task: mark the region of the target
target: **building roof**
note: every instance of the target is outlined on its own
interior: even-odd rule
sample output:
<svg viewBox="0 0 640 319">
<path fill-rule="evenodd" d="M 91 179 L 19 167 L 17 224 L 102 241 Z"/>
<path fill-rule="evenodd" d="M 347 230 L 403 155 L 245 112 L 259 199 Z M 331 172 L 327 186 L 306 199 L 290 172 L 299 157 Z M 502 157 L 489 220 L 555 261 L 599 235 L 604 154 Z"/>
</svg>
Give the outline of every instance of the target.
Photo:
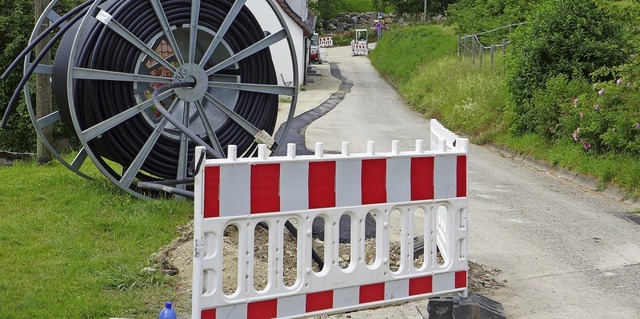
<svg viewBox="0 0 640 319">
<path fill-rule="evenodd" d="M 307 9 L 307 19 L 305 20 L 296 12 L 291 7 L 286 0 L 274 0 L 290 18 L 302 29 L 305 36 L 308 36 L 314 33 L 316 24 L 316 16 L 312 11 Z"/>
</svg>

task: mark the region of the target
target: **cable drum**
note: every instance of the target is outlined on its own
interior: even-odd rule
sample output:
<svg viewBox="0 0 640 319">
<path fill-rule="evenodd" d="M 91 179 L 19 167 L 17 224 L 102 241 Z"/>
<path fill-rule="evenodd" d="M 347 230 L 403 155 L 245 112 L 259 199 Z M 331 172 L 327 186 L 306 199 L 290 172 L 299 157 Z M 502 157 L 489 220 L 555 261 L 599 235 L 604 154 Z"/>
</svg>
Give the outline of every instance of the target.
<svg viewBox="0 0 640 319">
<path fill-rule="evenodd" d="M 265 31 L 260 24 L 268 14 L 255 14 L 240 0 L 90 0 L 61 16 L 54 11 L 59 0 L 53 0 L 39 19 L 27 47 L 1 77 L 5 78 L 18 64 L 18 60 L 24 58 L 24 76 L 3 116 L 2 127 L 15 107 L 17 94 L 24 89 L 28 110 L 36 130 L 54 156 L 70 169 L 84 177 L 90 177 L 80 170 L 88 157 L 102 174 L 119 187 L 138 197 L 156 196 L 158 189 L 187 196 L 192 178 L 194 148 L 198 145 L 204 146 L 210 157 L 224 157 L 227 145 L 236 145 L 240 156 L 251 156 L 261 142 L 275 151 L 285 138 L 295 111 L 298 89 L 298 70 L 295 46 L 285 20 L 273 0 L 265 0 L 281 27 Z M 48 114 L 37 116 L 26 84 L 33 73 L 50 74 L 57 109 Z M 83 147 L 70 162 L 56 151 L 42 131 L 60 121 L 74 131 Z M 277 70 L 272 59 L 275 52 L 281 58 L 291 58 L 291 74 L 283 75 L 294 80 L 291 86 L 278 84 Z M 33 58 L 30 53 L 36 45 L 48 37 L 45 52 L 58 45 L 53 65 L 40 65 L 44 52 Z M 289 109 L 283 122 L 278 119 L 279 96 L 289 96 Z M 286 123 L 282 134 L 276 140 L 272 137 L 277 121 Z M 278 45 L 283 40 L 290 52 L 283 52 Z"/>
<path fill-rule="evenodd" d="M 76 66 L 83 68 L 140 74 L 151 74 L 153 70 L 149 66 L 158 68 L 158 62 L 140 52 L 141 51 L 97 20 L 90 20 L 76 38 L 74 32 L 67 32 L 62 41 L 54 65 L 53 83 L 66 84 L 69 49 L 74 41 L 79 44 Z M 75 80 L 74 101 L 75 113 L 81 130 L 85 130 L 114 116 L 138 104 L 141 96 L 149 93 L 129 82 L 85 80 Z M 158 124 L 150 109 L 131 118 L 89 142 L 90 147 L 97 153 L 126 167 L 130 165 Z M 150 3 L 146 1 L 125 1 L 111 0 L 101 7 L 135 36 L 152 47 L 159 42 L 165 42 L 162 29 Z M 264 33 L 252 13 L 244 6 L 226 33 L 218 52 L 214 54 L 204 67 L 210 67 L 265 37 Z M 137 175 L 138 179 L 147 180 L 156 178 L 176 179 L 180 146 L 179 135 L 163 133 L 158 139 Z M 238 91 L 233 110 L 261 130 L 273 131 L 277 114 L 278 95 Z M 265 49 L 223 70 L 231 78 L 236 77 L 243 83 L 278 84 L 269 50 Z M 205 33 L 208 37 L 198 36 L 205 43 L 214 36 L 213 30 L 218 30 L 234 2 L 228 0 L 202 1 L 198 34 Z M 190 1 L 180 0 L 162 1 L 168 22 L 175 27 L 173 33 L 179 43 L 188 43 L 190 16 Z M 215 130 L 222 147 L 233 143 L 243 152 L 251 150 L 255 138 L 232 120 L 227 119 Z M 67 88 L 57 84 L 54 88 L 56 99 L 62 102 L 61 112 L 67 123 L 72 123 L 68 109 Z M 196 58 L 201 57 L 206 46 L 197 45 Z M 201 121 L 198 114 L 188 122 L 197 124 Z M 193 158 L 192 150 L 195 146 L 191 141 L 188 158 Z M 215 109 L 207 102 L 203 102 L 204 109 Z M 168 77 L 175 75 L 171 72 L 160 66 Z M 177 97 L 173 96 L 164 100 L 169 104 Z M 200 132 L 201 137 L 209 143 L 207 135 Z M 195 111 L 193 107 L 188 114 L 194 117 Z"/>
</svg>

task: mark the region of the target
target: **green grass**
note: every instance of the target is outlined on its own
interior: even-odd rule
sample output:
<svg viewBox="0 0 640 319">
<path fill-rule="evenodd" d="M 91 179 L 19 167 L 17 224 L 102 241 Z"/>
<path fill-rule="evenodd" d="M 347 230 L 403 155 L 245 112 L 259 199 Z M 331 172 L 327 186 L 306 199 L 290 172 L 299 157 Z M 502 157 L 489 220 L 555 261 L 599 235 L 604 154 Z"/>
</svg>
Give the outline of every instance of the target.
<svg viewBox="0 0 640 319">
<path fill-rule="evenodd" d="M 439 25 L 421 25 L 412 27 L 398 28 L 385 33 L 382 40 L 377 44 L 376 49 L 370 53 L 370 58 L 374 66 L 391 81 L 397 85 L 401 85 L 411 81 L 418 75 L 418 71 L 420 67 L 435 62 L 443 57 L 450 56 L 456 52 L 456 45 L 457 41 L 452 29 L 443 27 Z"/>
<path fill-rule="evenodd" d="M 0 247 L 0 301 L 3 309 L 0 318 L 71 318 L 154 317 L 161 310 L 163 301 L 173 299 L 173 279 L 160 273 L 144 274 L 141 269 L 151 265 L 149 256 L 178 236 L 176 227 L 187 223 L 192 217 L 192 203 L 185 201 L 142 201 L 112 190 L 103 179 L 88 181 L 74 174 L 60 164 L 41 166 L 28 162 L 0 168 Z"/>
<path fill-rule="evenodd" d="M 456 50 L 457 40 L 452 30 L 440 25 L 421 25 L 394 30 L 385 34 L 382 40 L 370 54 L 373 65 L 383 74 L 393 82 L 409 105 L 429 118 L 436 118 L 451 129 L 472 137 L 474 142 L 485 142 L 495 137 L 504 127 L 501 118 L 507 94 L 502 78 L 502 56 L 496 59 L 492 68 L 487 60 L 481 67 L 479 62 L 474 65 L 469 59 L 463 61 L 457 57 Z"/>
<path fill-rule="evenodd" d="M 517 137 L 507 134 L 503 134 L 497 138 L 496 142 L 507 147 L 514 152 L 528 155 L 538 159 L 546 161 L 553 165 L 571 170 L 580 173 L 592 176 L 597 178 L 601 189 L 612 183 L 629 191 L 629 196 L 636 200 L 640 195 L 640 161 L 636 158 L 619 154 L 610 154 L 600 155 L 588 154 L 583 151 L 581 145 L 567 141 L 552 143 L 538 135 L 530 134 Z"/>
<path fill-rule="evenodd" d="M 503 114 L 508 96 L 504 81 L 503 57 L 498 54 L 492 68 L 486 59 L 483 65 L 473 64 L 467 59 L 458 59 L 456 52 L 456 37 L 449 28 L 436 25 L 419 25 L 388 31 L 370 55 L 372 63 L 380 73 L 393 83 L 410 106 L 423 114 L 427 118 L 436 118 L 448 128 L 468 137 L 475 143 L 495 143 L 505 146 L 515 152 L 532 156 L 558 166 L 599 178 L 601 188 L 613 184 L 627 190 L 632 198 L 640 198 L 640 158 L 618 154 L 595 155 L 582 151 L 581 146 L 570 141 L 566 141 L 554 144 L 542 137 L 534 135 L 515 137 L 509 134 Z"/>
</svg>

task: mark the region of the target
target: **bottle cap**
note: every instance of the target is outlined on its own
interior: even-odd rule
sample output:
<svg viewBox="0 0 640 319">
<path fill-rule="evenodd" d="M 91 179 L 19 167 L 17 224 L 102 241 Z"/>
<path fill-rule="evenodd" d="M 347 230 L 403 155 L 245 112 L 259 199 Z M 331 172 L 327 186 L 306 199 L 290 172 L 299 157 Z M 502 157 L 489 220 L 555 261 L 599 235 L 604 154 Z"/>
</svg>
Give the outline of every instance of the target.
<svg viewBox="0 0 640 319">
<path fill-rule="evenodd" d="M 169 309 L 173 308 L 172 307 L 172 303 L 171 301 L 167 301 L 165 304 L 165 307 Z"/>
</svg>

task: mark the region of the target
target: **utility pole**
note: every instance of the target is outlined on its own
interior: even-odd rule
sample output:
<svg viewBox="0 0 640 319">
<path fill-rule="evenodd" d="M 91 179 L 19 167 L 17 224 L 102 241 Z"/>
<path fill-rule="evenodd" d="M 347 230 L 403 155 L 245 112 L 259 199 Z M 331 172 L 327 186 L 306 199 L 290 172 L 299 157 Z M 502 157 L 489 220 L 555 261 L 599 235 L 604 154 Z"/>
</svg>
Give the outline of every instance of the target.
<svg viewBox="0 0 640 319">
<path fill-rule="evenodd" d="M 52 102 L 51 79 L 50 74 L 36 74 L 36 86 L 35 90 L 36 96 L 36 118 L 41 118 L 46 115 L 52 113 Z M 37 139 L 37 163 L 44 164 L 51 160 L 51 153 L 45 145 L 43 140 L 38 134 Z M 51 0 L 34 0 L 34 11 L 36 23 Z M 44 47 L 49 41 L 50 37 L 48 36 L 35 47 L 35 52 L 36 56 L 42 51 Z M 47 141 L 52 141 L 53 129 L 50 125 L 42 129 Z M 47 65 L 51 64 L 51 54 L 47 53 L 43 60 L 42 58 L 41 64 Z M 41 32 L 48 27 L 49 21 L 44 19 L 43 25 L 39 26 Z"/>
<path fill-rule="evenodd" d="M 426 22 L 427 20 L 427 0 L 424 0 L 424 4 L 423 21 Z"/>
</svg>

